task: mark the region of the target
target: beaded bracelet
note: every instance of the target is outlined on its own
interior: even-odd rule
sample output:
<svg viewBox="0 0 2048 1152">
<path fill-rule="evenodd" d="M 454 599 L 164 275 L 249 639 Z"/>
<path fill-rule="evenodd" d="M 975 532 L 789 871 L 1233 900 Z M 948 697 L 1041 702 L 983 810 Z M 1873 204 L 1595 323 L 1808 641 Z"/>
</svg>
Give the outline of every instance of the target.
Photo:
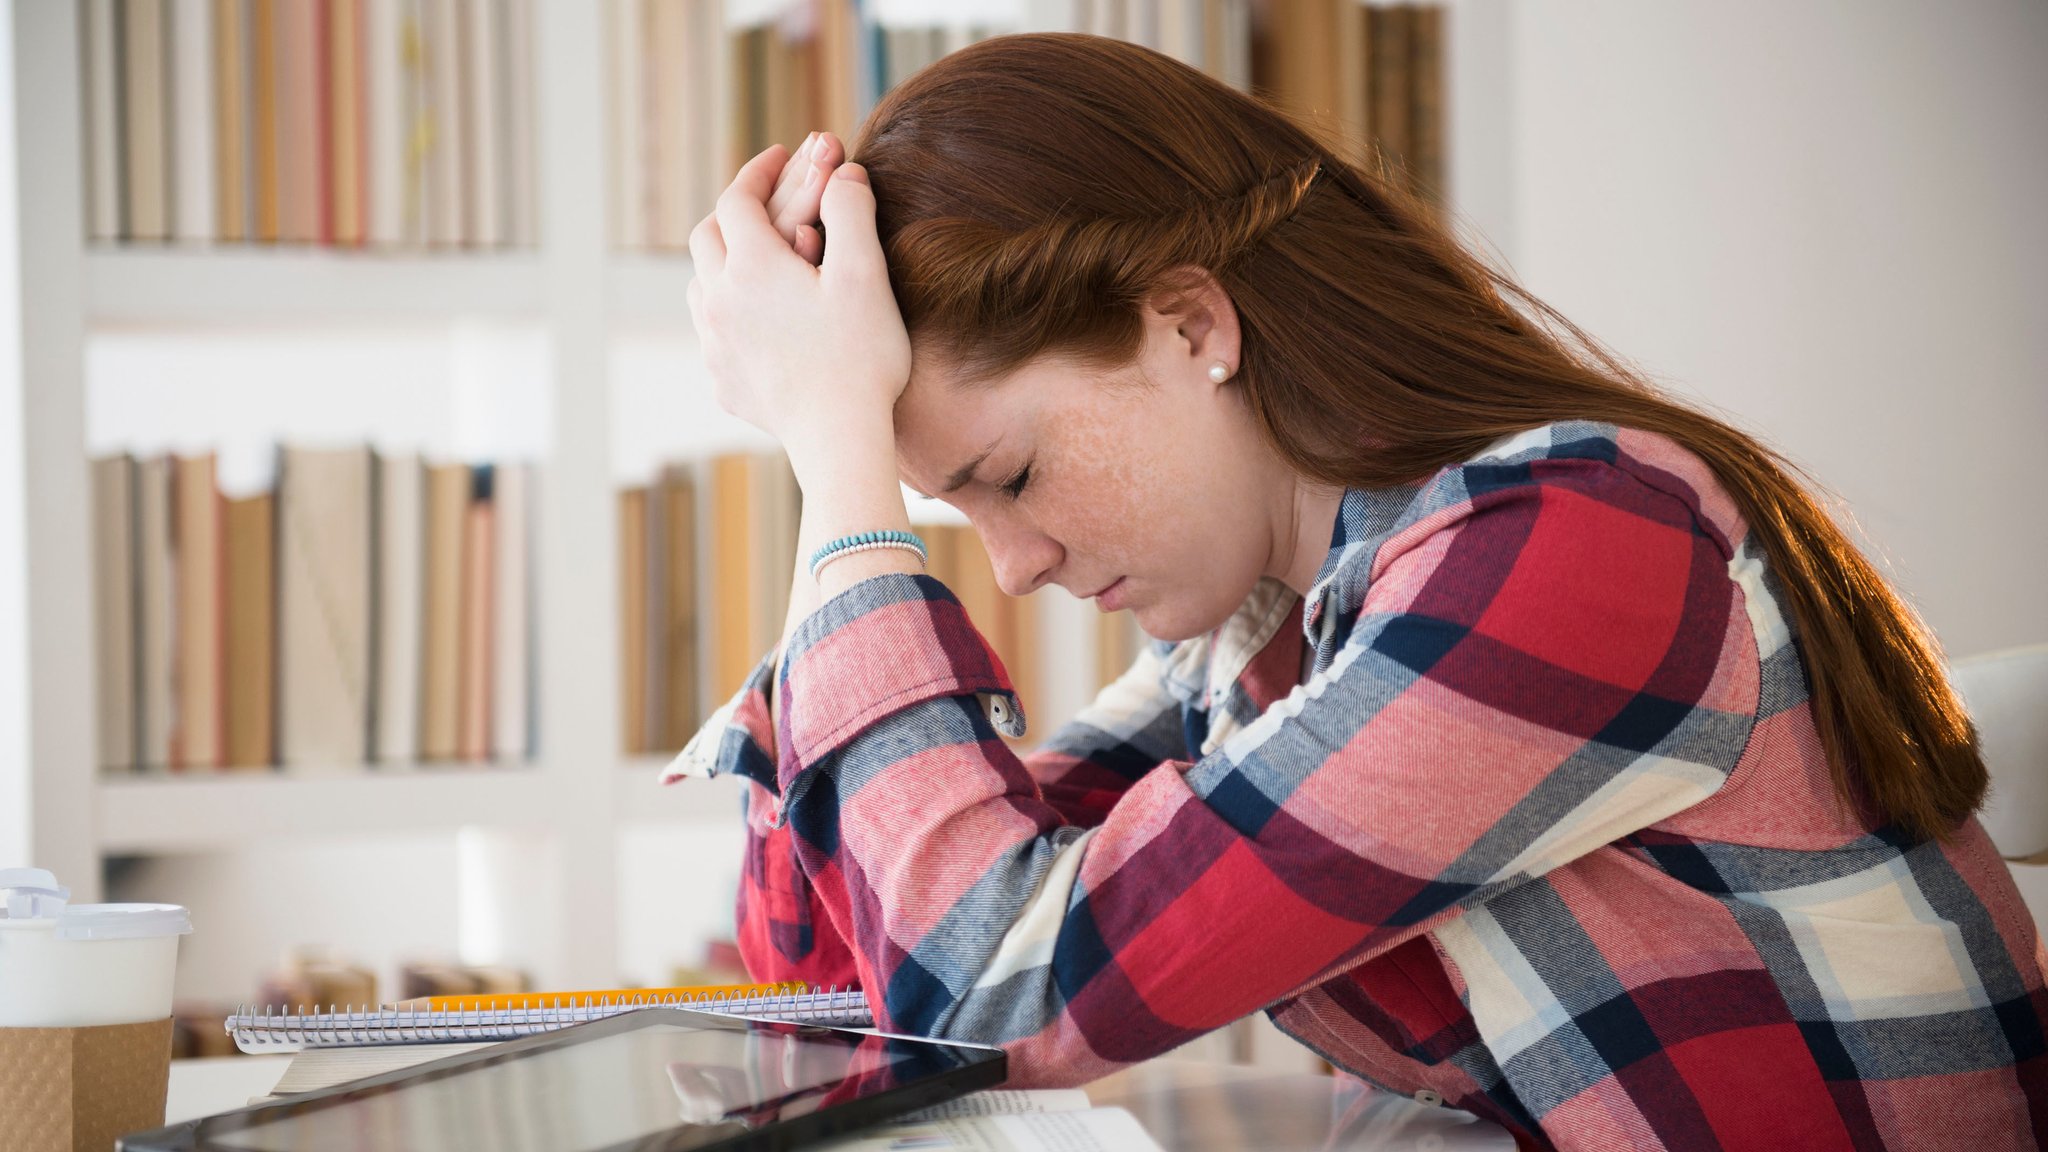
<svg viewBox="0 0 2048 1152">
<path fill-rule="evenodd" d="M 885 530 L 859 533 L 837 538 L 820 547 L 811 557 L 809 568 L 814 580 L 825 565 L 836 559 L 855 553 L 881 549 L 899 549 L 916 553 L 921 564 L 928 561 L 928 553 L 925 543 L 914 533 L 896 530 Z"/>
</svg>

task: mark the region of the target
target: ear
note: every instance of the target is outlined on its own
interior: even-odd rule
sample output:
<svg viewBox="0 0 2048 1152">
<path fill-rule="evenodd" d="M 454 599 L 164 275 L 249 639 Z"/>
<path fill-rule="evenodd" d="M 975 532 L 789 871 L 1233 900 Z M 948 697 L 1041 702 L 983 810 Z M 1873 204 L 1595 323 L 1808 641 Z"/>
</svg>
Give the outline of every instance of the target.
<svg viewBox="0 0 2048 1152">
<path fill-rule="evenodd" d="M 1175 361 L 1171 366 L 1175 377 L 1185 376 L 1210 387 L 1216 387 L 1209 375 L 1211 366 L 1219 362 L 1227 367 L 1226 383 L 1235 380 L 1240 364 L 1240 333 L 1237 312 L 1226 290 L 1208 269 L 1191 265 L 1173 271 L 1172 287 L 1159 293 L 1149 305 L 1157 320 L 1172 336 L 1168 343 Z"/>
</svg>

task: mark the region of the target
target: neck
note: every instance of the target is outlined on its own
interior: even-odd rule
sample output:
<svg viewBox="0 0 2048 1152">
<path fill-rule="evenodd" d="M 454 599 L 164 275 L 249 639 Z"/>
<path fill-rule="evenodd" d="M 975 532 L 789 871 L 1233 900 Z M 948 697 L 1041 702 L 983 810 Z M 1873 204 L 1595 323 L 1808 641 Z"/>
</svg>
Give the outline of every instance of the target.
<svg viewBox="0 0 2048 1152">
<path fill-rule="evenodd" d="M 1276 537 L 1272 560 L 1266 574 L 1280 580 L 1298 595 L 1306 597 L 1310 586 L 1325 561 L 1343 494 L 1342 490 L 1295 480 L 1282 518 L 1276 522 Z"/>
</svg>

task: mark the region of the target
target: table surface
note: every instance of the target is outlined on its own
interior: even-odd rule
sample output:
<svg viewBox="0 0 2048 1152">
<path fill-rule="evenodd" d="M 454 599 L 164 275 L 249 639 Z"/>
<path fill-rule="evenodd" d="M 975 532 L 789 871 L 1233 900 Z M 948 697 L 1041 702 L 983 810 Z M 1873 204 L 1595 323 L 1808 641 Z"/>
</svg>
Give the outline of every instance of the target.
<svg viewBox="0 0 2048 1152">
<path fill-rule="evenodd" d="M 1085 1087 L 1094 1105 L 1122 1107 L 1132 1112 L 1160 1145 L 1171 1152 L 1253 1149 L 1269 1152 L 1513 1152 L 1513 1138 L 1497 1126 L 1455 1110 L 1425 1105 L 1342 1078 L 1164 1057 L 1129 1068 Z M 166 1124 L 243 1107 L 253 1098 L 269 1094 L 292 1057 L 271 1055 L 173 1061 L 171 1068 Z"/>
</svg>

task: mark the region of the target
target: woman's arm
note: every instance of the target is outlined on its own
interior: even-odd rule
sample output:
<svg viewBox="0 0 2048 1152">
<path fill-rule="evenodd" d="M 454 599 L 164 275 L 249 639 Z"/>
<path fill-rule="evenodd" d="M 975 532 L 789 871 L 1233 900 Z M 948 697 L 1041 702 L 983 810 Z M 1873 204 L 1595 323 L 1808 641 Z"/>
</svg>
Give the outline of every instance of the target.
<svg viewBox="0 0 2048 1152">
<path fill-rule="evenodd" d="M 1677 500 L 1604 463 L 1571 461 L 1536 482 L 1483 494 L 1462 517 L 1382 547 L 1363 610 L 1332 664 L 1202 761 L 1145 774 L 1095 829 L 1068 825 L 999 738 L 992 701 L 1009 692 L 958 606 L 934 581 L 903 575 L 871 580 L 829 600 L 796 631 L 781 687 L 787 705 L 777 770 L 797 858 L 854 951 L 863 984 L 886 1028 L 1005 1044 L 1023 1081 L 1075 1083 L 1161 1052 L 1388 950 L 1461 910 L 1696 803 L 1717 789 L 1745 744 L 1757 701 L 1755 644 L 1718 547 Z"/>
</svg>

